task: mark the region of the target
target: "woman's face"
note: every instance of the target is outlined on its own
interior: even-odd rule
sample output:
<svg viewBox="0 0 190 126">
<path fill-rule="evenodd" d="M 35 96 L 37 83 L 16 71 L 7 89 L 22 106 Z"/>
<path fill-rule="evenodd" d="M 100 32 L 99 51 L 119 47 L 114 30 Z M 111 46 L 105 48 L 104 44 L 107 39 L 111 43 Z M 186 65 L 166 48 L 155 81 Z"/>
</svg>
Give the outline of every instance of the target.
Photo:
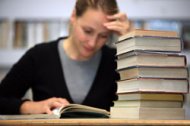
<svg viewBox="0 0 190 126">
<path fill-rule="evenodd" d="M 103 24 L 107 22 L 108 22 L 107 15 L 100 10 L 88 9 L 82 16 L 78 17 L 75 14 L 75 13 L 71 16 L 71 20 L 72 28 L 71 35 L 73 42 L 72 44 L 75 49 L 80 57 L 80 58 L 84 59 L 88 59 L 96 53 L 106 42 L 108 38 L 111 33 Z"/>
</svg>

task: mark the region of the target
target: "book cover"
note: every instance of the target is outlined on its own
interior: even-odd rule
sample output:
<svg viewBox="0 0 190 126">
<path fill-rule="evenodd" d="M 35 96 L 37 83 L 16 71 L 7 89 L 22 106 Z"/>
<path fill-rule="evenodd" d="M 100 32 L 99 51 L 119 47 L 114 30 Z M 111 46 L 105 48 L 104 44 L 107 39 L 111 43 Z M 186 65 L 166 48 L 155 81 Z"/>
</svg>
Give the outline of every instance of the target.
<svg viewBox="0 0 190 126">
<path fill-rule="evenodd" d="M 184 100 L 184 96 L 183 94 L 175 93 L 161 93 L 145 92 L 135 92 L 133 93 L 118 93 L 117 96 L 118 94 L 118 99 L 119 101 L 124 100 L 148 100 L 151 101 L 149 100 L 153 101 L 151 100 L 158 101 L 178 101 L 183 102 Z"/>
</svg>

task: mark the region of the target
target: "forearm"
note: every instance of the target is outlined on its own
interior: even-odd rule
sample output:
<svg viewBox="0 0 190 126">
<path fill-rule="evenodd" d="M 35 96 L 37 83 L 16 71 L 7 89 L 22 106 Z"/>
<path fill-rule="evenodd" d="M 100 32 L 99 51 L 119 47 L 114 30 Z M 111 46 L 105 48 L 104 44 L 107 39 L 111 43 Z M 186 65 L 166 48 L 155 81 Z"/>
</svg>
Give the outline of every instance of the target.
<svg viewBox="0 0 190 126">
<path fill-rule="evenodd" d="M 55 98 L 50 98 L 45 100 L 39 101 L 27 101 L 23 102 L 23 103 L 20 107 L 20 113 L 23 114 L 44 114 L 44 113 L 48 114 L 52 114 L 52 110 L 55 108 L 58 108 L 59 107 L 68 105 L 69 103 L 66 99 L 62 98 L 57 98 L 53 97 Z"/>
<path fill-rule="evenodd" d="M 35 114 L 40 113 L 36 105 L 37 102 L 31 101 L 26 101 L 22 103 L 19 109 L 20 114 Z"/>
</svg>

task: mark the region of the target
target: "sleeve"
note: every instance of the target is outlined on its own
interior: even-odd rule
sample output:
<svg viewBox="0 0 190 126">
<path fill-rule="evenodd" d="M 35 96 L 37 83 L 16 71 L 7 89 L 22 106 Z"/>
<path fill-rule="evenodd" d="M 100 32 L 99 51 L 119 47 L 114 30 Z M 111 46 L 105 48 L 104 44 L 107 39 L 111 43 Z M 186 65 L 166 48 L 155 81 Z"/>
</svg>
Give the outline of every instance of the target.
<svg viewBox="0 0 190 126">
<path fill-rule="evenodd" d="M 18 114 L 21 112 L 19 111 L 21 104 L 26 100 L 22 100 L 22 98 L 28 89 L 32 84 L 34 81 L 34 75 L 35 67 L 34 63 L 33 56 L 34 49 L 32 48 L 24 54 L 20 60 L 15 64 L 13 66 L 5 77 L 1 82 L 0 87 L 0 114 Z"/>
<path fill-rule="evenodd" d="M 116 91 L 117 93 L 117 83 L 116 83 L 120 78 L 119 73 L 116 71 L 117 67 L 117 60 L 116 62 L 117 59 L 115 55 L 116 55 L 116 50 L 112 51 L 114 52 L 113 55 L 113 60 L 112 58 L 113 64 L 113 70 L 112 68 L 113 72 L 113 79 L 114 77 L 113 83 L 114 81 L 113 88 L 112 92 L 113 90 L 112 95 L 112 99 L 113 97 L 112 101 L 112 105 L 111 106 L 115 105 L 114 104 L 113 101 L 116 101 L 118 98 Z"/>
</svg>

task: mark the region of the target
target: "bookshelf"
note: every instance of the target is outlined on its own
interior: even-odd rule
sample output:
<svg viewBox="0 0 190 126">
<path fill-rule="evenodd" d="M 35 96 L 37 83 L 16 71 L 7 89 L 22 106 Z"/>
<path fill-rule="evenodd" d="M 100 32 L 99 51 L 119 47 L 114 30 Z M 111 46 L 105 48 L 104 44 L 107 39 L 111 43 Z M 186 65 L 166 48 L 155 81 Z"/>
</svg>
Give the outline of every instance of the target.
<svg viewBox="0 0 190 126">
<path fill-rule="evenodd" d="M 43 42 L 47 42 L 51 40 L 57 39 L 59 37 L 63 36 L 67 36 L 68 22 L 68 20 L 54 19 L 15 19 L 13 22 L 7 19 L 5 20 L 1 20 L 0 23 L 0 56 L 1 58 L 0 63 L 0 67 L 9 67 L 19 59 L 26 51 L 28 49 L 39 43 Z"/>
<path fill-rule="evenodd" d="M 8 0 L 2 0 L 0 3 L 0 57 L 3 57 L 0 61 L 0 68 L 5 68 L 8 70 L 26 51 L 28 49 L 38 43 L 52 40 L 57 38 L 60 36 L 67 36 L 68 23 L 70 14 L 74 5 L 74 1 L 66 0 L 67 1 L 57 0 L 53 1 L 49 0 L 42 0 L 38 1 L 36 0 L 32 1 L 28 0 L 18 0 L 14 1 Z M 16 32 L 15 30 L 20 31 L 20 32 Z M 21 34 L 22 31 L 25 35 Z M 47 33 L 47 28 L 48 30 L 49 33 Z M 66 5 L 68 7 L 63 7 Z M 44 37 L 45 35 L 46 33 L 46 37 Z M 15 33 L 20 33 L 20 34 Z"/>
</svg>

